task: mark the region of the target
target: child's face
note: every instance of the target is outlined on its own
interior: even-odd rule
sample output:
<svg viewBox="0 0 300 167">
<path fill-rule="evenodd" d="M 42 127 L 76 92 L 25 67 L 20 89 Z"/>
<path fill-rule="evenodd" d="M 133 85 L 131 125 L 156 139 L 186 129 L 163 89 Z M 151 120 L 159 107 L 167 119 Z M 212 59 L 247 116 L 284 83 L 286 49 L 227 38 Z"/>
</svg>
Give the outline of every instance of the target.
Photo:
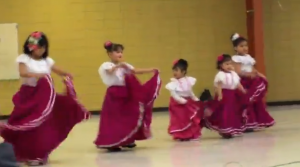
<svg viewBox="0 0 300 167">
<path fill-rule="evenodd" d="M 174 78 L 178 79 L 183 77 L 184 76 L 186 72 L 181 70 L 182 69 L 176 68 L 174 69 L 173 70 L 173 74 Z"/>
<path fill-rule="evenodd" d="M 241 42 L 236 48 L 235 46 L 235 49 L 238 53 L 239 54 L 243 55 L 248 54 L 248 45 L 247 41 L 245 41 Z"/>
<path fill-rule="evenodd" d="M 32 51 L 32 55 L 36 57 L 42 57 L 46 50 L 46 48 L 47 47 L 43 46 L 44 47 L 38 46 L 38 48 L 37 48 Z"/>
<path fill-rule="evenodd" d="M 110 54 L 109 52 L 109 55 L 112 61 L 117 62 L 121 62 L 123 55 L 123 50 L 119 49 L 121 50 L 111 52 Z"/>
<path fill-rule="evenodd" d="M 232 61 L 230 60 L 231 61 L 227 61 L 222 64 L 221 67 L 224 71 L 232 71 L 233 69 Z"/>
</svg>

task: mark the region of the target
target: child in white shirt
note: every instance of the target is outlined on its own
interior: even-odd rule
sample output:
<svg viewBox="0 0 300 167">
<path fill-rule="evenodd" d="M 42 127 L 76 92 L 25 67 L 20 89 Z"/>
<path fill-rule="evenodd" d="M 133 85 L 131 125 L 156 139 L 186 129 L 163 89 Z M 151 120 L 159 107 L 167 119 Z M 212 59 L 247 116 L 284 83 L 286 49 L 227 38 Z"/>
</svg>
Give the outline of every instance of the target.
<svg viewBox="0 0 300 167">
<path fill-rule="evenodd" d="M 124 47 L 122 44 L 114 43 L 107 41 L 104 46 L 109 57 L 110 61 L 102 63 L 98 71 L 103 82 L 107 87 L 105 98 L 102 107 L 98 135 L 94 143 L 99 148 L 103 148 L 112 151 L 120 151 L 122 147 L 132 148 L 136 147 L 135 140 L 144 140 L 151 137 L 150 128 L 153 102 L 156 98 L 160 89 L 161 81 L 158 74 L 158 70 L 153 68 L 145 69 L 137 69 L 127 63 L 123 62 L 123 53 Z M 137 79 L 134 74 L 143 74 L 145 73 L 154 73 L 154 75 L 147 83 L 142 85 Z"/>
<path fill-rule="evenodd" d="M 241 83 L 247 90 L 247 94 L 241 95 L 240 99 L 241 110 L 247 115 L 246 128 L 245 132 L 252 132 L 253 130 L 265 128 L 272 126 L 276 123 L 267 111 L 265 101 L 264 103 L 264 98 L 267 92 L 268 82 L 265 76 L 255 69 L 255 65 L 256 63 L 255 59 L 248 54 L 248 44 L 247 39 L 243 37 L 236 33 L 231 36 L 231 40 L 235 51 L 236 51 L 236 55 L 232 56 L 232 59 L 234 63 L 235 70 L 241 78 Z"/>
<path fill-rule="evenodd" d="M 196 82 L 196 78 L 191 77 L 187 75 L 188 63 L 185 59 L 180 59 L 175 61 L 172 68 L 174 77 L 166 86 L 166 89 L 170 91 L 171 96 L 170 99 L 169 108 L 170 118 L 170 122 L 168 130 L 169 134 L 173 136 L 173 139 L 182 141 L 189 140 L 198 140 L 201 135 L 201 130 L 199 125 L 200 123 L 200 118 L 198 117 L 199 107 L 198 103 L 199 99 L 194 94 L 192 89 Z"/>
<path fill-rule="evenodd" d="M 236 92 L 238 89 L 244 93 L 246 92 L 243 87 L 240 83 L 240 78 L 236 72 L 232 71 L 231 56 L 226 54 L 223 54 L 218 57 L 217 62 L 217 68 L 219 71 L 216 75 L 214 80 L 214 84 L 216 92 L 215 101 L 209 107 L 212 112 L 212 115 L 206 119 L 206 126 L 211 129 L 215 130 L 224 138 L 231 138 L 236 135 L 243 133 L 244 129 L 242 122 L 242 115 L 237 104 Z"/>
</svg>

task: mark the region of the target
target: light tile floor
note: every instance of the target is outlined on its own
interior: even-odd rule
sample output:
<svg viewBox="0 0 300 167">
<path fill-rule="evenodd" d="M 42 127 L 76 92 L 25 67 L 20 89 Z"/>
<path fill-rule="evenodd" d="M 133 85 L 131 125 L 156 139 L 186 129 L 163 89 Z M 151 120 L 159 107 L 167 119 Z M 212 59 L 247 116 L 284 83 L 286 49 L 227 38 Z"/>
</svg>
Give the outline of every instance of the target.
<svg viewBox="0 0 300 167">
<path fill-rule="evenodd" d="M 154 135 L 152 139 L 147 141 L 138 142 L 138 147 L 132 151 L 126 151 L 118 153 L 107 153 L 101 150 L 97 150 L 93 144 L 93 141 L 96 136 L 98 127 L 98 117 L 94 117 L 89 121 L 78 125 L 72 132 L 69 137 L 50 157 L 50 162 L 49 167 L 278 167 L 285 163 L 285 167 L 300 167 L 300 163 L 288 164 L 293 162 L 300 161 L 300 107 L 282 107 L 278 108 L 271 108 L 271 113 L 277 121 L 275 127 L 263 131 L 246 134 L 242 137 L 226 140 L 222 139 L 215 133 L 207 130 L 203 130 L 203 136 L 200 141 L 186 142 L 183 143 L 172 141 L 170 136 L 167 135 L 168 117 L 168 112 L 156 113 L 154 114 L 152 130 Z"/>
</svg>

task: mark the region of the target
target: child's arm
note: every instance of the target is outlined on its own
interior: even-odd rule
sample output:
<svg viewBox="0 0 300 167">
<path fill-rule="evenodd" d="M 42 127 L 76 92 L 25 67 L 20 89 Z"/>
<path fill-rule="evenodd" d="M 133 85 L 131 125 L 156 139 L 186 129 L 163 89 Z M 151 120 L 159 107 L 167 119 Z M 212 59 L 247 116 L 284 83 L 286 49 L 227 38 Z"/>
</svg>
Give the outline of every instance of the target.
<svg viewBox="0 0 300 167">
<path fill-rule="evenodd" d="M 52 66 L 52 71 L 56 74 L 60 76 L 67 76 L 70 74 L 65 71 L 61 69 L 55 65 Z"/>
<path fill-rule="evenodd" d="M 243 75 L 243 72 L 241 70 L 241 63 L 239 63 L 233 62 L 233 66 L 232 70 L 234 71 L 241 76 Z"/>
<path fill-rule="evenodd" d="M 246 93 L 246 91 L 242 85 L 240 83 L 237 87 L 241 92 Z"/>
<path fill-rule="evenodd" d="M 258 71 L 257 69 L 253 69 L 253 73 L 254 73 L 260 77 L 265 78 L 266 80 L 266 76 Z"/>
<path fill-rule="evenodd" d="M 263 74 L 259 72 L 257 72 L 258 76 L 259 76 L 266 79 L 266 76 Z"/>
<path fill-rule="evenodd" d="M 187 103 L 187 100 L 179 96 L 176 92 L 177 91 L 170 91 L 171 95 L 178 103 L 183 104 Z"/>
<path fill-rule="evenodd" d="M 217 85 L 216 89 L 218 97 L 218 100 L 221 101 L 223 97 L 222 96 L 222 82 L 218 82 Z"/>
<path fill-rule="evenodd" d="M 191 100 L 198 101 L 199 101 L 199 98 L 195 95 L 193 91 L 191 91 L 191 95 L 189 96 L 193 99 Z"/>
</svg>

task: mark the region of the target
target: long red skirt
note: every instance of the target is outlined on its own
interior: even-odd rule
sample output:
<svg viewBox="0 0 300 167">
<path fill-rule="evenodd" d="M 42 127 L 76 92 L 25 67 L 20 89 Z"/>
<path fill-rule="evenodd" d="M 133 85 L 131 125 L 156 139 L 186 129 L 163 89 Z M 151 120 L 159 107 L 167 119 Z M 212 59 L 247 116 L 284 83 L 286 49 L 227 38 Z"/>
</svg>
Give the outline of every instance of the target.
<svg viewBox="0 0 300 167">
<path fill-rule="evenodd" d="M 78 101 L 76 97 L 76 93 L 74 89 L 72 81 L 68 80 L 65 80 L 66 90 L 66 95 L 60 95 L 55 93 L 51 76 L 47 76 L 39 80 L 36 87 L 33 87 L 22 85 L 20 89 L 13 97 L 14 108 L 10 117 L 7 123 L 1 125 L 2 130 L 1 135 L 5 140 L 13 145 L 16 155 L 19 160 L 30 161 L 46 161 L 49 154 L 67 138 L 69 133 L 76 124 L 84 120 L 89 118 L 90 114 Z"/>
<path fill-rule="evenodd" d="M 177 103 L 171 96 L 169 106 L 170 121 L 168 131 L 169 134 L 172 135 L 174 140 L 196 140 L 200 138 L 201 134 L 200 121 L 202 116 L 200 116 L 200 107 L 198 103 L 194 101 L 190 98 L 186 98 L 187 102 L 186 104 L 181 104 Z"/>
<path fill-rule="evenodd" d="M 243 124 L 242 115 L 237 104 L 237 101 L 236 90 L 223 89 L 222 91 L 223 95 L 223 99 L 220 101 L 217 100 L 218 97 L 216 95 L 214 100 L 210 103 L 209 104 L 208 108 L 212 111 L 212 115 L 210 117 L 206 118 L 205 119 L 206 127 L 213 130 L 217 131 L 220 135 L 225 136 L 226 134 L 226 136 L 230 135 L 231 136 L 238 135 L 242 134 L 245 129 L 245 127 Z"/>
<path fill-rule="evenodd" d="M 275 122 L 271 115 L 267 112 L 265 101 L 264 103 L 264 98 L 267 92 L 268 84 L 267 80 L 261 77 L 257 77 L 253 79 L 249 78 L 242 78 L 241 83 L 247 91 L 246 95 L 239 94 L 241 100 L 239 103 L 241 104 L 240 109 L 247 117 L 247 119 L 245 123 L 246 129 L 260 129 L 272 126 L 276 123 Z"/>
<path fill-rule="evenodd" d="M 94 143 L 99 148 L 114 148 L 127 145 L 132 143 L 136 140 L 144 140 L 150 138 L 151 136 L 150 126 L 152 118 L 152 110 L 154 101 L 157 97 L 161 86 L 161 80 L 157 71 L 154 76 L 148 81 L 143 85 L 139 82 L 137 78 L 132 74 L 128 74 L 125 78 L 125 86 L 113 86 L 108 88 L 105 97 L 102 108 L 100 120 L 99 129 L 98 135 Z"/>
</svg>

